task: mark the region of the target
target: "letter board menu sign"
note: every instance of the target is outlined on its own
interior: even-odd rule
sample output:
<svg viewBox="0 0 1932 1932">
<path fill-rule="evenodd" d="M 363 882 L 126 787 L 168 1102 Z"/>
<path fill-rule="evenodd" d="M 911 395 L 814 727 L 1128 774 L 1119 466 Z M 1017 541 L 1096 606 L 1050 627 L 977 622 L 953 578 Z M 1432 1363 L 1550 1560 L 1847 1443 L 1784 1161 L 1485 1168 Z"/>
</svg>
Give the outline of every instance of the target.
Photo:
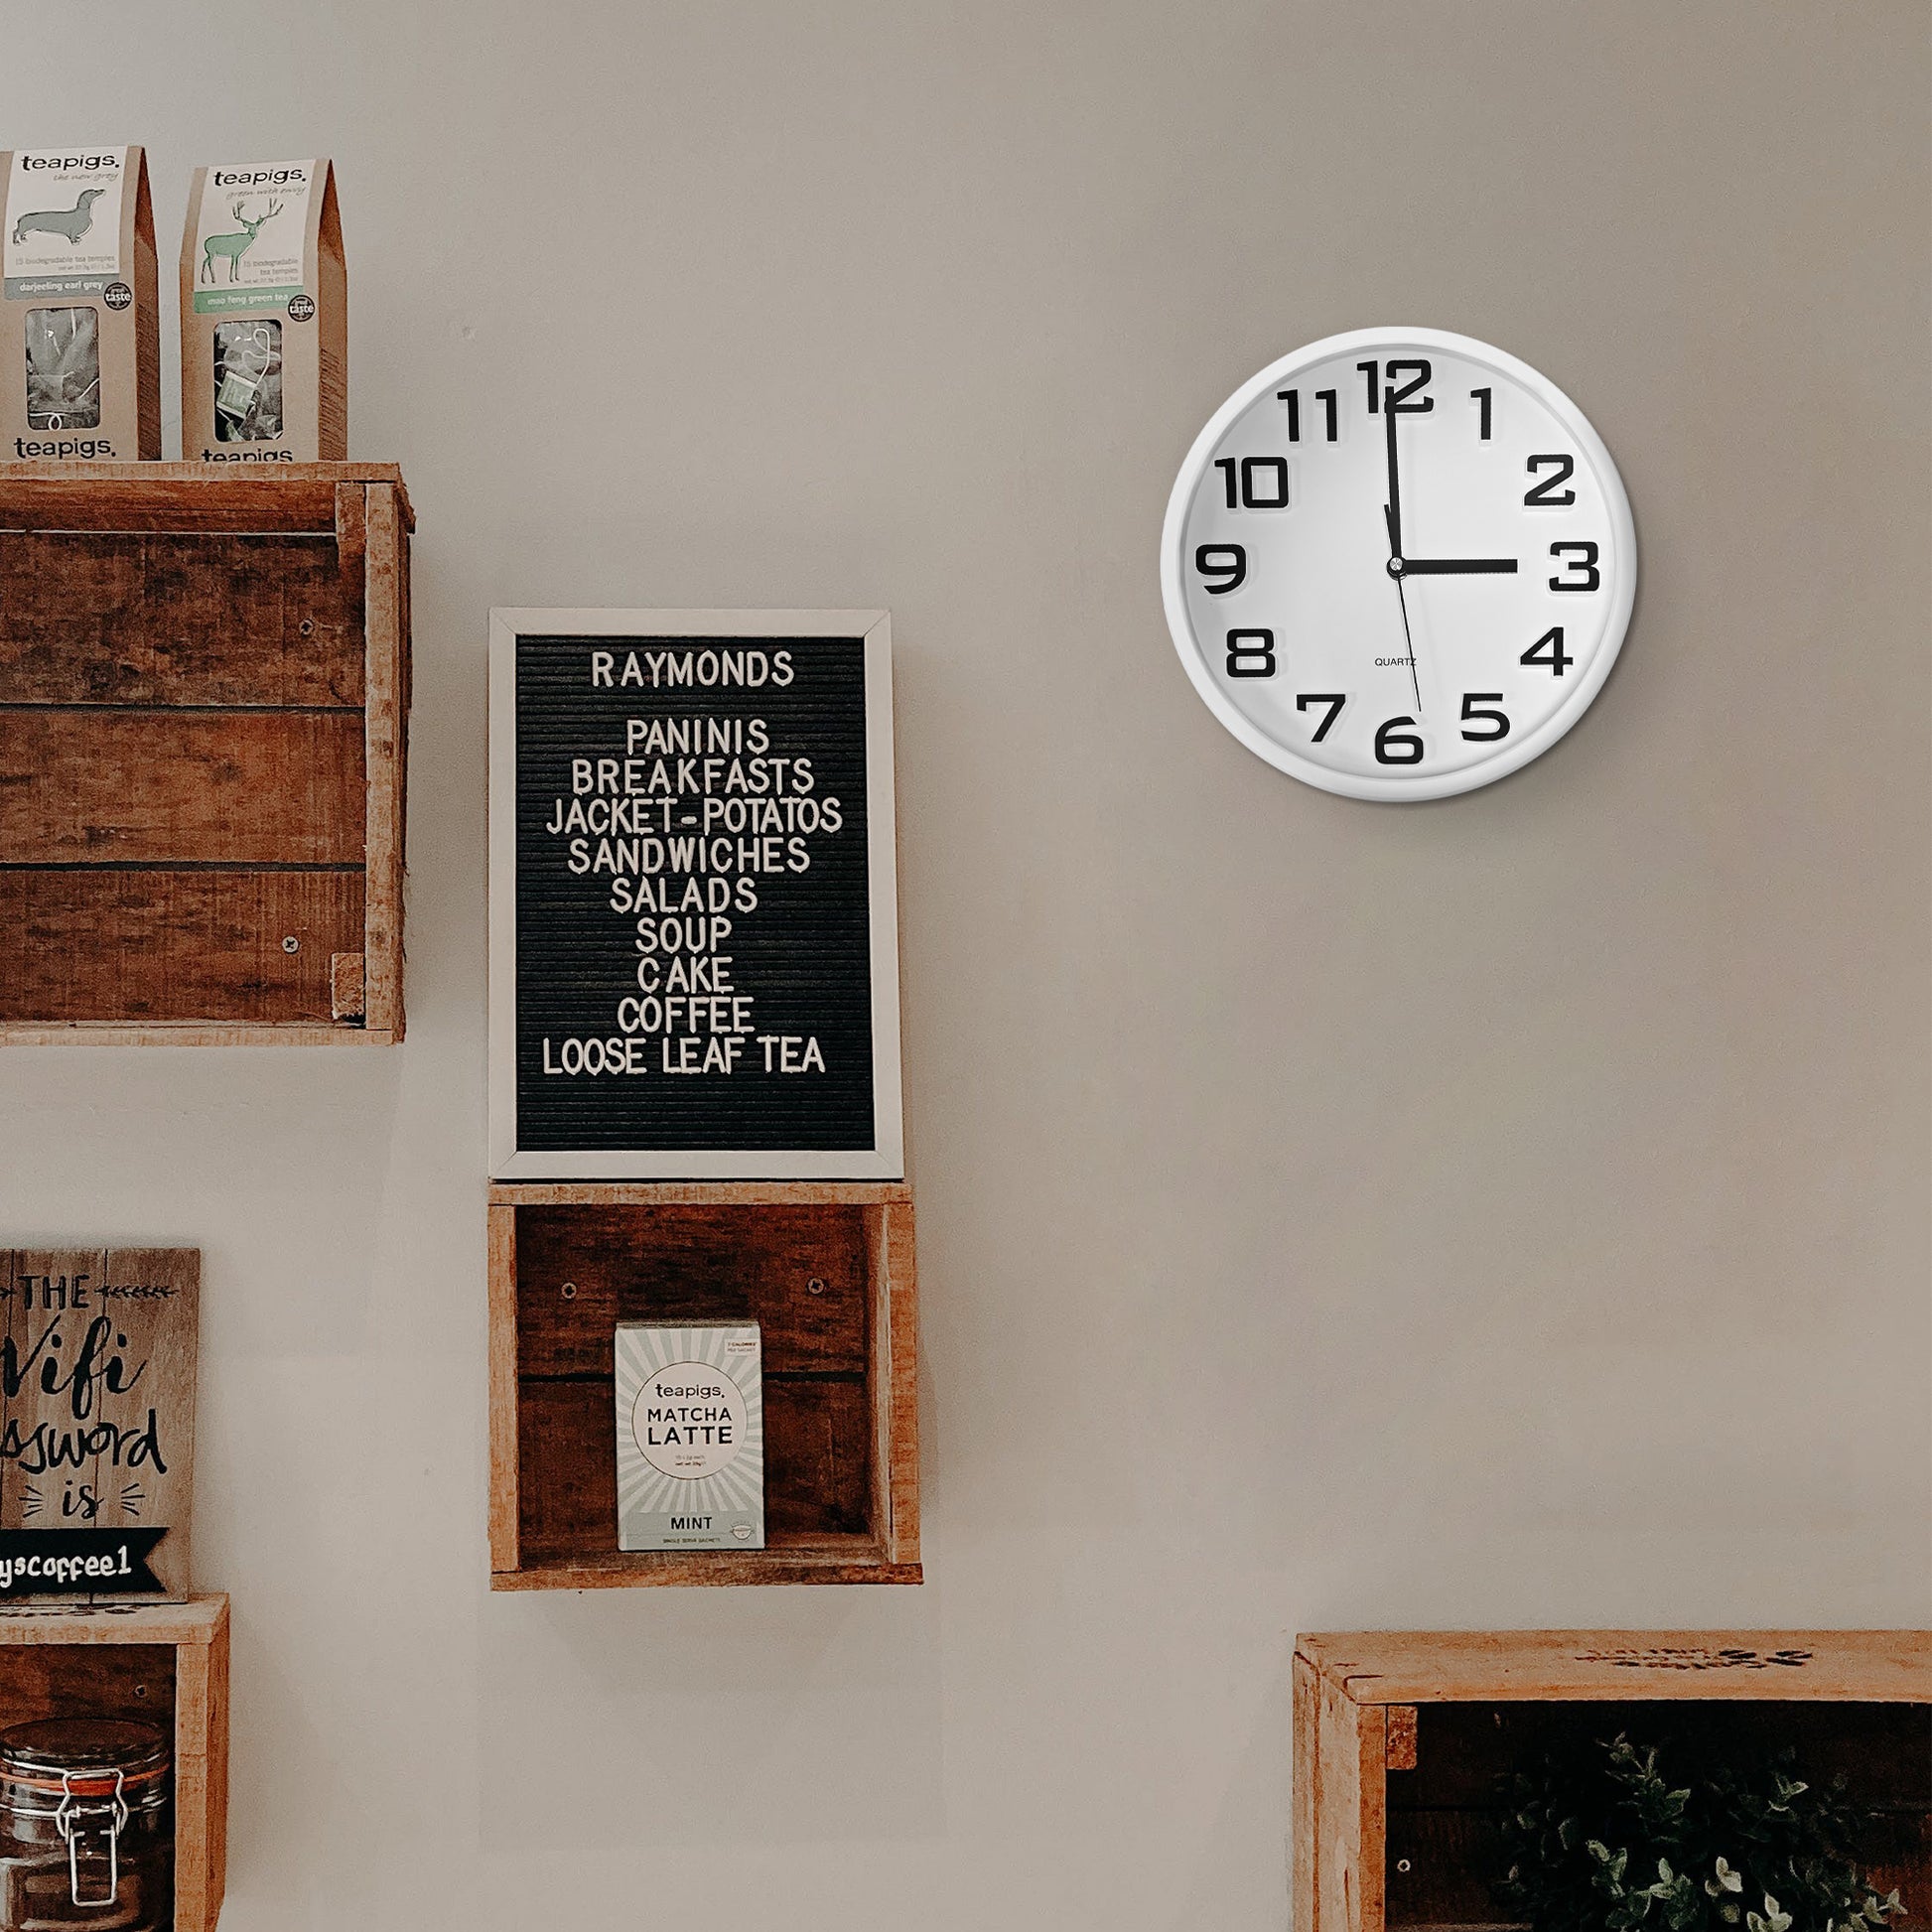
<svg viewBox="0 0 1932 1932">
<path fill-rule="evenodd" d="M 886 613 L 497 611 L 491 617 L 490 820 L 490 1171 L 500 1178 L 899 1177 L 903 1172 L 899 1079 L 890 628 Z"/>
</svg>

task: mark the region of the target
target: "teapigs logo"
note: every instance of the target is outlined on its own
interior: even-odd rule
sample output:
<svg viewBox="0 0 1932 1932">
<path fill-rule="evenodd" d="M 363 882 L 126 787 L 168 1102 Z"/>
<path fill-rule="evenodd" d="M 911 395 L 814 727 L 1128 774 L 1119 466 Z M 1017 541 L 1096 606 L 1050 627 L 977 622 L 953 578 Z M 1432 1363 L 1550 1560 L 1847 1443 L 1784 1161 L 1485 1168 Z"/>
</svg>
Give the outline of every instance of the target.
<svg viewBox="0 0 1932 1932">
<path fill-rule="evenodd" d="M 103 438 L 45 440 L 15 437 L 16 455 L 22 460 L 94 460 L 113 457 L 115 453 L 111 442 Z"/>
<path fill-rule="evenodd" d="M 214 168 L 209 179 L 218 188 L 241 188 L 305 186 L 309 178 L 307 169 L 299 166 L 288 165 L 274 168 L 228 169 Z"/>
<path fill-rule="evenodd" d="M 24 154 L 19 159 L 23 172 L 53 172 L 57 173 L 89 172 L 118 169 L 122 158 L 118 151 Z"/>
<path fill-rule="evenodd" d="M 633 1438 L 646 1462 L 661 1472 L 687 1481 L 718 1472 L 735 1458 L 746 1437 L 747 1409 L 743 1393 L 730 1378 L 702 1363 L 687 1361 L 670 1364 L 645 1381 L 632 1409 Z"/>
</svg>

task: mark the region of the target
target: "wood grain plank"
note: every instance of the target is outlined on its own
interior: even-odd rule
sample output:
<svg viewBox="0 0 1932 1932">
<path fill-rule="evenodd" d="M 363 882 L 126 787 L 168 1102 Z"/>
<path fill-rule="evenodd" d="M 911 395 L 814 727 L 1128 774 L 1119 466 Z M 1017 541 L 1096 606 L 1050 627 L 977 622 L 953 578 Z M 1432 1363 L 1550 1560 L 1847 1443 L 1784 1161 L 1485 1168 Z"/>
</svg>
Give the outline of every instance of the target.
<svg viewBox="0 0 1932 1932">
<path fill-rule="evenodd" d="M 175 1781 L 176 1820 L 175 1926 L 212 1932 L 219 1915 L 225 1884 L 228 1728 L 228 1627 L 225 1612 L 209 1643 L 183 1646 L 177 1651 L 178 1687 Z"/>
<path fill-rule="evenodd" d="M 140 1407 L 155 1410 L 166 1444 L 167 1469 L 143 1468 L 138 1474 L 143 1496 L 125 1514 L 111 1500 L 105 1504 L 99 1522 L 121 1521 L 168 1528 L 149 1562 L 168 1596 L 186 1600 L 191 1591 L 202 1261 L 199 1249 L 119 1248 L 107 1251 L 96 1307 L 114 1319 L 113 1344 L 132 1368 L 145 1358 Z M 112 1499 L 119 1478 L 104 1458 L 96 1467 L 103 1494 Z M 103 1397 L 100 1413 L 106 1416 L 112 1397 Z"/>
<path fill-rule="evenodd" d="M 515 1571 L 519 1561 L 518 1491 L 519 1479 L 518 1432 L 517 1210 L 494 1204 L 487 1209 L 488 1255 L 489 1466 L 488 1537 L 492 1571 Z"/>
<path fill-rule="evenodd" d="M 176 1700 L 175 1646 L 167 1644 L 74 1645 L 47 1642 L 0 1648 L 0 1729 L 53 1717 L 79 1713 L 151 1723 L 172 1730 Z"/>
<path fill-rule="evenodd" d="M 1498 1779 L 1513 1768 L 1533 1766 L 1549 1754 L 1623 1736 L 1664 1748 L 1666 1765 L 1680 1753 L 1695 1761 L 1762 1762 L 1787 1747 L 1795 1751 L 1810 1777 L 1827 1781 L 1842 1774 L 1856 1803 L 1863 1807 L 1932 1810 L 1932 1706 L 1912 1704 L 1666 1701 L 1611 1704 L 1597 1701 L 1539 1704 L 1477 1702 L 1424 1706 L 1420 1714 L 1421 1744 L 1413 1770 L 1391 1777 L 1391 1808 L 1483 1808 L 1495 1804 Z"/>
<path fill-rule="evenodd" d="M 364 751 L 360 714 L 353 712 L 198 712 L 0 709 L 0 863 L 20 865 L 87 864 L 360 865 L 364 839 Z"/>
<path fill-rule="evenodd" d="M 69 533 L 25 532 L 0 538 L 0 704 L 360 707 L 363 698 L 360 574 L 350 595 L 337 568 L 336 547 L 319 535 L 240 536 L 119 532 Z"/>
<path fill-rule="evenodd" d="M 746 1553 L 736 1551 L 610 1553 L 598 1559 L 526 1560 L 520 1571 L 492 1576 L 491 1589 L 508 1590 L 662 1587 L 820 1586 L 917 1586 L 922 1580 L 921 1566 L 889 1564 L 874 1539 L 862 1536 L 777 1539 L 765 1552 Z"/>
<path fill-rule="evenodd" d="M 331 1018 L 337 1021 L 362 1019 L 364 1012 L 364 957 L 359 953 L 338 953 L 332 955 L 330 964 Z"/>
<path fill-rule="evenodd" d="M 367 485 L 360 483 L 343 482 L 336 484 L 335 561 L 338 591 L 347 609 L 353 612 L 358 660 L 364 652 L 367 581 Z M 358 661 L 358 689 L 362 689 L 361 667 Z"/>
<path fill-rule="evenodd" d="M 367 883 L 365 904 L 365 1022 L 370 1028 L 390 1032 L 399 1040 L 404 1035 L 403 956 L 405 845 L 404 819 L 407 714 L 404 692 L 409 640 L 403 622 L 404 534 L 396 489 L 390 484 L 371 484 L 367 490 L 364 510 L 366 654 L 364 711 L 366 787 L 363 801 Z"/>
<path fill-rule="evenodd" d="M 1379 1704 L 1456 1701 L 1698 1699 L 1932 1702 L 1932 1632 L 1921 1630 L 1812 1631 L 1577 1631 L 1372 1632 L 1303 1634 L 1297 1645 L 1324 1675 L 1345 1682 L 1356 1700 Z"/>
<path fill-rule="evenodd" d="M 330 958 L 360 943 L 363 882 L 356 872 L 185 872 L 162 870 L 0 871 L 0 1023 L 57 1024 L 71 1021 L 261 1023 L 331 1021 Z"/>
<path fill-rule="evenodd" d="M 1295 1932 L 1322 1932 L 1317 1900 L 1318 1793 L 1319 1784 L 1318 1745 L 1321 1722 L 1321 1682 L 1311 1663 L 1299 1653 L 1292 1660 L 1292 1718 L 1293 1733 L 1291 1814 L 1292 1925 Z"/>
<path fill-rule="evenodd" d="M 203 1932 L 214 1932 L 224 1899 L 227 1851 L 230 1710 L 230 1633 L 228 1603 L 223 1597 L 217 1626 L 207 1650 L 209 1721 L 207 1742 L 205 1787 L 207 1812 Z"/>
<path fill-rule="evenodd" d="M 877 1433 L 876 1459 L 884 1462 L 884 1481 L 878 1486 L 886 1507 L 875 1523 L 892 1561 L 916 1564 L 920 1555 L 920 1459 L 917 1385 L 917 1284 L 914 1209 L 910 1201 L 888 1203 L 875 1210 L 879 1232 L 874 1281 L 872 1381 Z"/>
<path fill-rule="evenodd" d="M 208 1925 L 208 1827 L 210 1810 L 208 1740 L 213 1696 L 209 1646 L 186 1646 L 177 1651 L 177 1718 L 175 1741 L 175 1917 L 177 1926 Z"/>
<path fill-rule="evenodd" d="M 1386 1716 L 1382 1707 L 1357 1705 L 1334 1678 L 1322 1677 L 1317 1754 L 1320 1784 L 1320 1812 L 1316 1862 L 1317 1915 L 1322 1932 L 1384 1932 L 1386 1897 Z"/>
<path fill-rule="evenodd" d="M 759 1322 L 765 1374 L 814 1370 L 863 1374 L 866 1368 L 866 1266 L 860 1210 L 843 1206 L 775 1206 L 749 1213 L 740 1208 L 676 1205 L 644 1209 L 525 1208 L 518 1210 L 516 1313 L 521 1374 L 613 1374 L 613 1331 L 617 1321 Z"/>
<path fill-rule="evenodd" d="M 146 1602 L 103 1609 L 61 1607 L 0 1609 L 0 1651 L 10 1646 L 53 1646 L 210 1643 L 227 1615 L 227 1598 L 220 1593 L 201 1592 L 184 1602 Z"/>
<path fill-rule="evenodd" d="M 0 529 L 196 529 L 255 531 L 332 529 L 336 486 L 343 483 L 382 483 L 395 486 L 405 527 L 414 528 L 414 518 L 397 465 L 336 462 L 246 468 L 172 462 L 116 465 L 0 463 Z"/>
<path fill-rule="evenodd" d="M 615 1392 L 612 1380 L 525 1379 L 518 1382 L 518 1544 L 521 1566 L 617 1553 Z M 866 1534 L 870 1454 L 869 1414 L 863 1382 L 845 1378 L 766 1377 L 763 1388 L 766 1511 L 771 1532 L 797 1535 Z"/>
<path fill-rule="evenodd" d="M 158 1022 L 135 1025 L 96 1022 L 53 1024 L 0 1024 L 0 1046 L 30 1045 L 140 1046 L 338 1046 L 362 1047 L 392 1044 L 392 1036 L 343 1025 L 311 1022 L 212 1025 L 190 1022 Z"/>
</svg>

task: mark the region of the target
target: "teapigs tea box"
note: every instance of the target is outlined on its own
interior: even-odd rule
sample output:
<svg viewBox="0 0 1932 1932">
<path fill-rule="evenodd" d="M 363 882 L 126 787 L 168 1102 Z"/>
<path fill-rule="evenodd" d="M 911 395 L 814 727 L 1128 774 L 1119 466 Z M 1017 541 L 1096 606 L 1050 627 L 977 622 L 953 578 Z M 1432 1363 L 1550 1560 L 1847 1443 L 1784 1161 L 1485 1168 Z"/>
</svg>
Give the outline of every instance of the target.
<svg viewBox="0 0 1932 1932">
<path fill-rule="evenodd" d="M 617 1456 L 620 1550 L 762 1549 L 764 1543 L 760 1331 L 757 1325 L 704 1326 L 624 1323 L 616 1328 Z"/>
<path fill-rule="evenodd" d="M 157 265 L 147 171 L 141 146 L 0 151 L 6 201 L 0 222 L 0 461 L 106 462 L 158 459 L 161 453 Z"/>
<path fill-rule="evenodd" d="M 198 169 L 191 188 L 181 262 L 183 456 L 189 461 L 260 463 L 343 460 L 346 457 L 346 277 L 334 174 L 329 159 L 213 166 Z"/>
</svg>

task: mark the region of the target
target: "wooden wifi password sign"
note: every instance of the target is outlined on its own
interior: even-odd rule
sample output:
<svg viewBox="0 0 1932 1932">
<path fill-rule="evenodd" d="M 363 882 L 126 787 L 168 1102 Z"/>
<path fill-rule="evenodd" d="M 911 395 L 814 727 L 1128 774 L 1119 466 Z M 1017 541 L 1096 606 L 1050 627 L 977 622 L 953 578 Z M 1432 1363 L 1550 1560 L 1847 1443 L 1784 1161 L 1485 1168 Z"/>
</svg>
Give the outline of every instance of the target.
<svg viewBox="0 0 1932 1932">
<path fill-rule="evenodd" d="M 0 1250 L 0 1605 L 14 1601 L 184 1600 L 190 1588 L 190 1539 L 201 1253 L 185 1249 Z"/>
</svg>

